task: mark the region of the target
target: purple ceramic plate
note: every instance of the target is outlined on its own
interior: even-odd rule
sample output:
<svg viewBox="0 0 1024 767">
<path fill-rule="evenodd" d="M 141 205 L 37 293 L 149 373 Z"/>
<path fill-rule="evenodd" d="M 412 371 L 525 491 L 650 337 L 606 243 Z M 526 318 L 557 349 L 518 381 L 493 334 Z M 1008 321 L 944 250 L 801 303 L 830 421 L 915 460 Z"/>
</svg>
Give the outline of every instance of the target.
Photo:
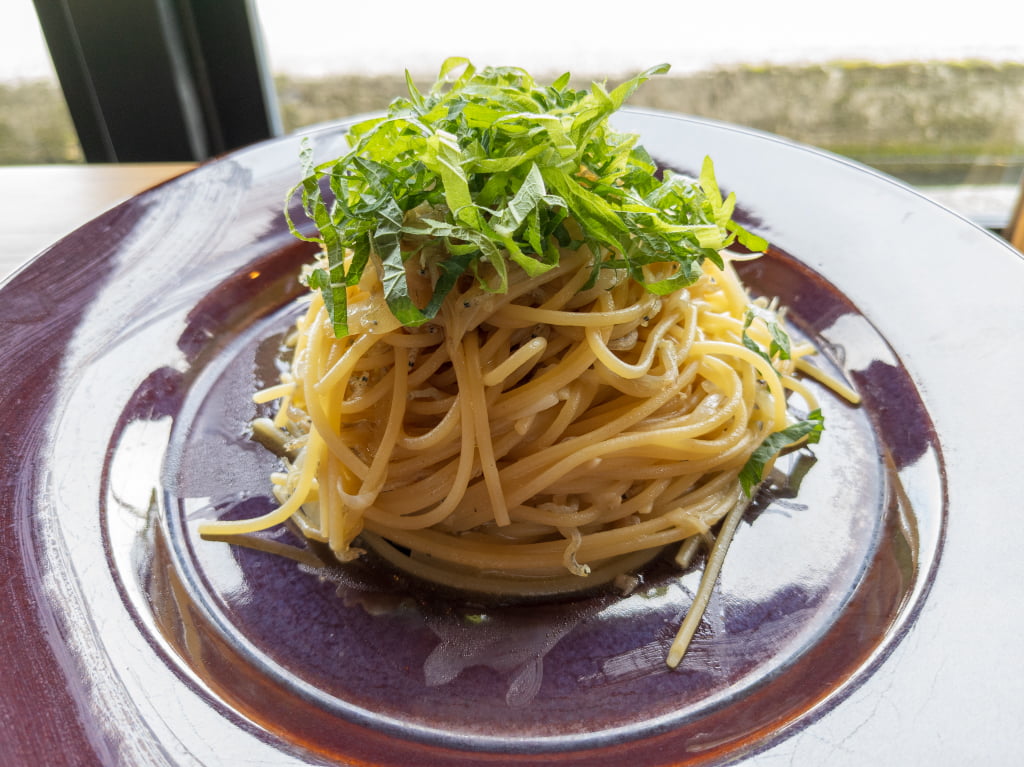
<svg viewBox="0 0 1024 767">
<path fill-rule="evenodd" d="M 288 233 L 280 212 L 285 190 L 299 178 L 297 136 L 238 151 L 132 199 L 55 244 L 0 289 L 0 349 L 3 353 L 0 480 L 0 643 L 0 762 L 6 765 L 169 764 L 587 765 L 948 763 L 979 756 L 1021 757 L 1020 606 L 1022 508 L 1011 478 L 1024 417 L 1011 392 L 1024 373 L 1017 345 L 1024 332 L 1024 260 L 1006 244 L 890 179 L 838 158 L 749 130 L 661 113 L 627 111 L 617 126 L 638 132 L 659 164 L 692 173 L 710 153 L 723 187 L 738 194 L 743 221 L 773 243 L 769 255 L 742 268 L 752 292 L 780 296 L 799 332 L 820 344 L 824 364 L 863 393 L 858 409 L 823 394 L 828 431 L 813 452 L 790 455 L 744 518 L 702 628 L 678 671 L 667 671 L 663 655 L 700 576 L 653 563 L 629 598 L 601 591 L 526 604 L 483 603 L 424 587 L 379 567 L 325 568 L 286 528 L 264 537 L 259 550 L 200 540 L 195 527 L 205 517 L 255 515 L 268 507 L 267 474 L 274 460 L 244 437 L 254 388 L 276 378 L 275 352 L 303 297 L 295 275 L 312 253 Z M 311 130 L 318 158 L 341 153 L 346 122 Z"/>
</svg>

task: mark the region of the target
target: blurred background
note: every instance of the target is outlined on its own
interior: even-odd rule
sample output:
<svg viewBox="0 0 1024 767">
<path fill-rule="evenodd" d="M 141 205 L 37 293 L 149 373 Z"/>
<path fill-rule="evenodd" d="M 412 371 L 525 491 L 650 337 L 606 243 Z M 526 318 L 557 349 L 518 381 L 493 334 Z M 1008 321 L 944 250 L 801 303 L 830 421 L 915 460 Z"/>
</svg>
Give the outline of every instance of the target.
<svg viewBox="0 0 1024 767">
<path fill-rule="evenodd" d="M 252 141 L 339 117 L 380 109 L 404 90 L 404 70 L 426 85 L 448 55 L 469 56 L 477 65 L 514 63 L 544 80 L 572 70 L 580 84 L 595 78 L 614 83 L 655 63 L 670 62 L 672 73 L 645 84 L 630 103 L 738 123 L 837 152 L 909 182 L 989 228 L 1000 230 L 1012 215 L 1024 166 L 1024 5 L 988 0 L 935 8 L 903 0 L 864 0 L 849 4 L 792 0 L 696 4 L 683 2 L 583 3 L 519 0 L 515 3 L 291 0 L 4 0 L 0 30 L 0 165 L 199 160 Z"/>
</svg>

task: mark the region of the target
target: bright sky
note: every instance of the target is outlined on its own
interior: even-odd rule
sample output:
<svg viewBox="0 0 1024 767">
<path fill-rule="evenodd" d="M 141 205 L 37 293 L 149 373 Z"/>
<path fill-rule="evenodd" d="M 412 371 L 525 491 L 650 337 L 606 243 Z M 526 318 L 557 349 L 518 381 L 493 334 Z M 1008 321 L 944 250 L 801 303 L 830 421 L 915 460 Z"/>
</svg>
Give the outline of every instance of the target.
<svg viewBox="0 0 1024 767">
<path fill-rule="evenodd" d="M 466 55 L 479 64 L 515 64 L 537 72 L 570 70 L 599 74 L 634 70 L 667 60 L 678 72 L 731 63 L 793 62 L 851 58 L 886 61 L 919 58 L 977 58 L 1024 61 L 1024 4 L 1000 0 L 972 0 L 966 4 L 926 4 L 912 0 L 860 0 L 839 5 L 823 0 L 715 0 L 698 4 L 684 0 L 614 3 L 558 3 L 553 0 L 518 0 L 514 3 L 456 0 L 440 3 L 406 0 L 352 2 L 348 0 L 256 0 L 273 71 L 312 74 L 332 72 L 399 72 L 408 68 L 419 74 L 433 74 L 446 55 Z M 0 33 L 0 80 L 53 76 L 31 0 L 4 0 Z"/>
<path fill-rule="evenodd" d="M 314 73 L 333 71 L 415 71 L 433 74 L 442 59 L 453 54 L 468 56 L 479 64 L 517 64 L 531 70 L 586 71 L 596 74 L 614 70 L 639 69 L 666 60 L 678 70 L 699 69 L 718 64 L 862 58 L 884 60 L 941 57 L 970 57 L 1024 60 L 1024 3 L 1001 0 L 971 0 L 967 3 L 923 3 L 916 0 L 860 0 L 839 4 L 825 0 L 707 0 L 701 3 L 684 0 L 567 3 L 554 0 L 411 2 L 340 2 L 336 0 L 257 0 L 274 69 Z"/>
</svg>

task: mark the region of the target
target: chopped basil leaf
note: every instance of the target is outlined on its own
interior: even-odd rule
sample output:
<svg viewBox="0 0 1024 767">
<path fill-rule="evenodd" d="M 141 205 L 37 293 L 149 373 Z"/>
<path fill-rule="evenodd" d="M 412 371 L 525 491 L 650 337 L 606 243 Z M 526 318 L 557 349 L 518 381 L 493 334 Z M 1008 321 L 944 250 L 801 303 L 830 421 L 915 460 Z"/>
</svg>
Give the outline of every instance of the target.
<svg viewBox="0 0 1024 767">
<path fill-rule="evenodd" d="M 289 217 L 288 223 L 295 235 L 321 243 L 327 266 L 311 271 L 308 286 L 322 293 L 337 336 L 348 333 L 346 290 L 357 283 L 368 263 L 379 270 L 388 305 L 400 322 L 413 327 L 436 315 L 445 295 L 464 274 L 475 275 L 486 290 L 505 291 L 510 261 L 532 276 L 556 266 L 561 247 L 589 246 L 601 267 L 624 269 L 654 293 L 665 294 L 698 280 L 704 259 L 721 264 L 718 251 L 735 241 L 756 251 L 767 244 L 731 220 L 735 197 L 722 198 L 710 159 L 705 159 L 698 181 L 657 169 L 635 137 L 610 129 L 608 119 L 645 80 L 668 71 L 668 65 L 655 66 L 609 91 L 601 84 L 578 90 L 570 87 L 567 73 L 548 86 L 539 86 L 525 70 L 510 67 L 477 69 L 465 59 L 447 59 L 432 89 L 422 94 L 407 76 L 408 96 L 394 101 L 385 115 L 353 125 L 348 135 L 351 150 L 342 157 L 315 166 L 308 144 L 302 150 L 303 179 L 288 196 L 300 195 L 304 211 L 319 231 L 316 237 L 303 236 Z M 433 278 L 433 294 L 424 307 L 413 303 L 406 277 L 406 261 L 419 257 Z M 675 264 L 675 274 L 648 283 L 644 266 L 656 263 Z M 482 264 L 493 266 L 494 277 L 485 285 Z"/>
<path fill-rule="evenodd" d="M 760 356 L 772 365 L 773 359 L 786 360 L 791 359 L 791 342 L 787 333 L 779 323 L 774 314 L 760 310 L 755 307 L 749 307 L 745 315 L 741 341 L 746 348 Z M 760 318 L 764 322 L 771 337 L 769 347 L 767 351 L 746 332 L 756 318 Z"/>
<path fill-rule="evenodd" d="M 824 428 L 824 418 L 819 408 L 809 414 L 807 418 L 769 435 L 753 453 L 742 469 L 739 476 L 743 491 L 749 497 L 754 489 L 762 480 L 765 467 L 782 450 L 802 440 L 807 444 L 817 443 Z"/>
</svg>

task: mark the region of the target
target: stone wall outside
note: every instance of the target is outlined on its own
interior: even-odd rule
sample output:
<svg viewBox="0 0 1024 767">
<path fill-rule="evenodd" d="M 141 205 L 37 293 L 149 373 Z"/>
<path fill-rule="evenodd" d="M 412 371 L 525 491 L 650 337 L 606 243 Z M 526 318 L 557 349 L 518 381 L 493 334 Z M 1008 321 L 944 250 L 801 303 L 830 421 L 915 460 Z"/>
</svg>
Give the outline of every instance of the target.
<svg viewBox="0 0 1024 767">
<path fill-rule="evenodd" d="M 880 65 L 836 61 L 827 65 L 722 69 L 686 75 L 669 75 L 652 79 L 635 93 L 629 104 L 684 113 L 752 127 L 858 159 L 921 184 L 963 179 L 976 183 L 1015 183 L 1024 167 L 1024 64 L 993 64 L 981 62 L 947 62 Z M 285 130 L 384 108 L 394 96 L 405 93 L 404 77 L 340 77 L 314 81 L 288 77 L 278 77 L 278 94 Z"/>
<path fill-rule="evenodd" d="M 629 104 L 691 114 L 748 126 L 837 152 L 919 183 L 1015 183 L 1024 168 L 1024 63 L 940 62 L 881 65 L 855 62 L 835 62 L 811 66 L 743 67 L 653 78 L 634 95 Z M 0 164 L 78 162 L 82 157 L 59 88 L 51 83 L 0 84 Z M 275 80 L 285 130 L 382 109 L 396 96 L 405 92 L 404 77 L 338 76 L 314 79 L 279 76 Z"/>
</svg>

